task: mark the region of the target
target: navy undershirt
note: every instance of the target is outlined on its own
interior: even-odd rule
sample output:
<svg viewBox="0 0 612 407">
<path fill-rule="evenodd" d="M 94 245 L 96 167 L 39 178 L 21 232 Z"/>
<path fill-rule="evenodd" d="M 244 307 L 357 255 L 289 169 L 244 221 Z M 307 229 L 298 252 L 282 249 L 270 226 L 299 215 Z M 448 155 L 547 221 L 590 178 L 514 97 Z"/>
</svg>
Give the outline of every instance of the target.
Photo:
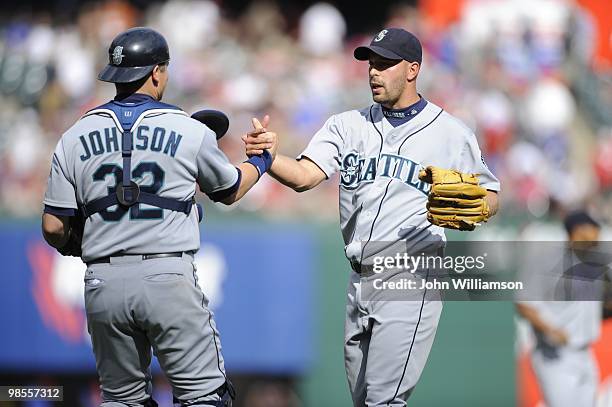
<svg viewBox="0 0 612 407">
<path fill-rule="evenodd" d="M 152 96 L 144 94 L 138 93 L 131 94 L 120 94 L 114 97 L 114 101 L 122 103 L 132 103 L 136 104 L 151 101 L 156 101 Z"/>
<path fill-rule="evenodd" d="M 398 109 L 389 109 L 382 106 L 382 114 L 386 117 L 388 121 L 393 127 L 397 127 L 409 121 L 425 108 L 427 101 L 422 97 L 420 97 L 419 101 L 406 108 Z"/>
</svg>

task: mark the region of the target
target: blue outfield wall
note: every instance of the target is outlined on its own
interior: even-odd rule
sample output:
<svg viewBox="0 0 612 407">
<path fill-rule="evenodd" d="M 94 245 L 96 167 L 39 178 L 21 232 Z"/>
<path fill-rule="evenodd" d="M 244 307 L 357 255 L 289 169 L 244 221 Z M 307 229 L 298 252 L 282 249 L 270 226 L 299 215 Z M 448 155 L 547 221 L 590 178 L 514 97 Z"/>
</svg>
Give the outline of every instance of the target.
<svg viewBox="0 0 612 407">
<path fill-rule="evenodd" d="M 313 257 L 316 253 L 315 232 L 303 226 L 287 225 L 266 225 L 265 239 L 250 225 L 214 226 L 207 226 L 202 237 L 202 248 L 196 257 L 200 285 L 210 299 L 220 333 L 227 370 L 237 373 L 303 374 L 310 366 L 313 356 L 313 308 L 314 282 Z M 79 259 L 61 257 L 44 243 L 37 226 L 21 224 L 0 224 L 0 372 L 68 372 L 93 371 L 95 364 L 86 328 L 83 304 L 83 278 L 85 267 Z"/>
</svg>

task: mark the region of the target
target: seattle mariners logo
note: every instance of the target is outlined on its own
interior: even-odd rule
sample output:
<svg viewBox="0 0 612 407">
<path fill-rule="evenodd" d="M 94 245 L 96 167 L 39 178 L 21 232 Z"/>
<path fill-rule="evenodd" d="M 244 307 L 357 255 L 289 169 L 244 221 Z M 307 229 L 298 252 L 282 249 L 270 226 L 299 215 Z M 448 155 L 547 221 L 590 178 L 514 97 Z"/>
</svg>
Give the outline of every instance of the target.
<svg viewBox="0 0 612 407">
<path fill-rule="evenodd" d="M 354 186 L 357 180 L 359 173 L 359 155 L 353 153 L 349 153 L 344 159 L 342 163 L 342 167 L 340 171 L 341 179 L 341 184 L 347 187 Z"/>
<path fill-rule="evenodd" d="M 385 29 L 378 33 L 379 34 L 375 37 L 374 42 L 378 42 L 382 40 L 386 35 L 388 32 L 389 31 Z"/>
<path fill-rule="evenodd" d="M 114 65 L 120 65 L 124 56 L 122 53 L 123 49 L 123 47 L 121 46 L 116 46 L 113 51 L 112 57 L 112 61 Z"/>
</svg>

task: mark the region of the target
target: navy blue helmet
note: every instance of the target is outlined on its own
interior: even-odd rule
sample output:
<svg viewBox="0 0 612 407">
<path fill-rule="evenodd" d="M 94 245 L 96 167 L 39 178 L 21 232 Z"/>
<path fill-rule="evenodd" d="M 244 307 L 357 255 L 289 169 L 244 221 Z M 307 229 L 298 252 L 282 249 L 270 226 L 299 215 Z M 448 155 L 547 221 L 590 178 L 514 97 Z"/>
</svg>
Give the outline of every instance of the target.
<svg viewBox="0 0 612 407">
<path fill-rule="evenodd" d="M 170 58 L 168 45 L 164 37 L 156 31 L 145 27 L 137 27 L 128 30 L 116 36 L 109 47 L 109 63 L 98 75 L 98 80 L 115 83 L 128 83 L 140 80 L 150 74 L 155 66 L 168 62 Z"/>
</svg>

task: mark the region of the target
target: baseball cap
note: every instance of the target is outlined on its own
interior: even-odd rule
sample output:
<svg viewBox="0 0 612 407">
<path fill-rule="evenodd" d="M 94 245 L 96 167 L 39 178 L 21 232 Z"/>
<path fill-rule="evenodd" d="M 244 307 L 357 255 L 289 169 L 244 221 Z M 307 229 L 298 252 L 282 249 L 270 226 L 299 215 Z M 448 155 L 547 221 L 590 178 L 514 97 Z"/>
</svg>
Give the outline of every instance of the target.
<svg viewBox="0 0 612 407">
<path fill-rule="evenodd" d="M 398 60 L 402 59 L 411 62 L 416 62 L 421 63 L 422 59 L 422 47 L 420 42 L 415 35 L 401 28 L 386 28 L 379 32 L 372 40 L 369 46 L 363 46 L 357 47 L 354 51 L 354 57 L 358 60 L 364 61 L 369 59 L 370 53 L 372 52 L 385 58 Z"/>
<path fill-rule="evenodd" d="M 600 228 L 599 223 L 594 220 L 585 210 L 576 210 L 576 211 L 569 213 L 565 218 L 563 222 L 565 228 L 568 233 L 571 233 L 575 227 L 583 225 L 591 225 Z"/>
</svg>

